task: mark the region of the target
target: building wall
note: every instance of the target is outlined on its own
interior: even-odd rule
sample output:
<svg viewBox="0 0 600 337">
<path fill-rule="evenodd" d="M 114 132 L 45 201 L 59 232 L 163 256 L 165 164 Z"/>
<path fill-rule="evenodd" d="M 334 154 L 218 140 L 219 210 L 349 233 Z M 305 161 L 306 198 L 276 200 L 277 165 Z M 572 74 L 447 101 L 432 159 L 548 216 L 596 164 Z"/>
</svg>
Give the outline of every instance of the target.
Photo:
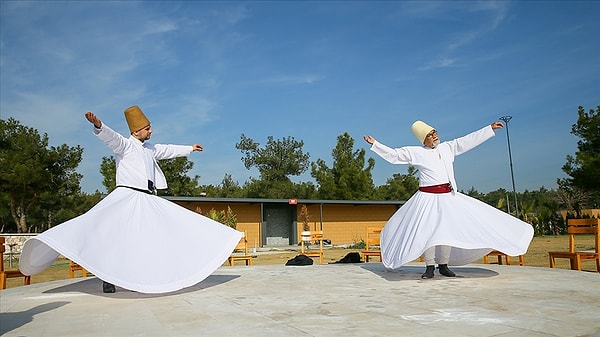
<svg viewBox="0 0 600 337">
<path fill-rule="evenodd" d="M 394 205 L 362 205 L 340 204 L 323 204 L 323 234 L 325 239 L 330 239 L 333 245 L 341 245 L 357 243 L 366 240 L 366 230 L 367 226 L 376 226 L 383 227 L 387 221 L 398 208 Z M 312 205 L 308 207 L 311 218 L 311 230 L 319 229 L 320 222 L 319 215 L 319 205 Z M 298 234 L 302 232 L 302 223 L 299 224 Z"/>
<path fill-rule="evenodd" d="M 325 239 L 331 240 L 333 245 L 345 245 L 357 243 L 366 240 L 366 226 L 378 226 L 383 227 L 387 221 L 397 209 L 397 205 L 382 205 L 370 204 L 366 205 L 338 204 L 307 204 L 309 215 L 309 225 L 311 230 L 319 230 L 322 224 Z M 212 209 L 219 211 L 224 210 L 229 206 L 238 218 L 237 230 L 246 231 L 250 247 L 259 247 L 263 246 L 261 231 L 261 203 L 236 203 L 189 201 L 173 201 L 193 211 L 206 213 Z M 297 219 L 297 232 L 299 236 L 303 230 L 303 225 L 300 219 Z M 297 207 L 297 213 L 299 217 L 302 204 L 290 205 L 290 207 Z M 300 237 L 296 241 L 301 242 Z M 322 208 L 322 219 L 321 216 L 321 206 Z"/>
<path fill-rule="evenodd" d="M 241 231 L 245 231 L 248 239 L 249 247 L 258 247 L 262 246 L 261 237 L 261 205 L 258 203 L 231 203 L 209 202 L 191 202 L 173 201 L 176 203 L 193 211 L 204 214 L 208 213 L 212 209 L 219 211 L 223 210 L 227 211 L 228 205 L 234 214 L 236 214 L 237 221 L 237 230 Z"/>
</svg>

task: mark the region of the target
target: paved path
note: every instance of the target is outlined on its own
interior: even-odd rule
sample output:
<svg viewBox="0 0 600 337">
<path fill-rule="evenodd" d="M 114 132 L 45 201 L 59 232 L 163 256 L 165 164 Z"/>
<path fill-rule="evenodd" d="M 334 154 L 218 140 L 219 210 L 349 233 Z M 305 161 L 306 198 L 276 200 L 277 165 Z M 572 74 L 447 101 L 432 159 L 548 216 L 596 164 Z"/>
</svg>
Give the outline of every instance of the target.
<svg viewBox="0 0 600 337">
<path fill-rule="evenodd" d="M 0 292 L 0 328 L 2 336 L 55 337 L 88 336 L 116 337 L 149 336 L 262 336 L 288 337 L 305 336 L 511 336 L 600 336 L 600 274 L 534 267 L 477 264 L 451 268 L 461 277 L 447 278 L 437 275 L 433 280 L 420 280 L 423 266 L 410 264 L 395 272 L 386 272 L 380 263 L 334 264 L 286 267 L 282 265 L 221 267 L 208 278 L 195 286 L 171 294 L 149 295 L 119 289 L 113 294 L 102 294 L 101 281 L 94 277 L 63 280 L 8 289 Z"/>
</svg>

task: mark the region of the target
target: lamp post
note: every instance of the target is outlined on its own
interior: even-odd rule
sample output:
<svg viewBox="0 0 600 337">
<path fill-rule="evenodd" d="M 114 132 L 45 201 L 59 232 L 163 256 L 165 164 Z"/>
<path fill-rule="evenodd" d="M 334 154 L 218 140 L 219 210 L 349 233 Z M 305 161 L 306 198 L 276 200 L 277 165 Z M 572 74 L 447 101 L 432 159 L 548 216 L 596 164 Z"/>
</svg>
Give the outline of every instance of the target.
<svg viewBox="0 0 600 337">
<path fill-rule="evenodd" d="M 518 204 L 514 177 L 512 159 L 510 142 L 509 131 L 509 122 L 512 118 L 512 116 L 503 116 L 499 118 L 505 123 L 506 129 L 508 146 L 509 160 L 513 191 L 515 204 L 514 206 L 515 210 L 515 216 L 518 217 Z"/>
</svg>

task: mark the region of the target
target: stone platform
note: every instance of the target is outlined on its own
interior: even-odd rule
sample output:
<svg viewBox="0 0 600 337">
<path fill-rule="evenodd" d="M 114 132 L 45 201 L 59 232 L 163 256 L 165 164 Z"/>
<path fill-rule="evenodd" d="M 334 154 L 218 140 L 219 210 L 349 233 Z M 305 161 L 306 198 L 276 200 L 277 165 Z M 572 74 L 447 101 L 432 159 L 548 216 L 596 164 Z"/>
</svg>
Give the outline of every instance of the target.
<svg viewBox="0 0 600 337">
<path fill-rule="evenodd" d="M 0 334 L 7 337 L 136 336 L 178 337 L 185 336 L 275 336 L 279 337 L 320 336 L 519 336 L 527 337 L 544 336 L 600 336 L 600 274 L 549 268 L 475 264 L 451 268 L 460 277 L 448 278 L 438 275 L 432 280 L 421 280 L 422 264 L 408 265 L 395 272 L 386 271 L 380 263 L 355 264 L 329 264 L 306 266 L 285 266 L 281 265 L 221 267 L 201 283 L 174 293 L 158 295 L 141 294 L 118 288 L 115 294 L 102 294 L 100 280 L 94 277 L 70 279 L 19 287 L 0 291 Z"/>
</svg>

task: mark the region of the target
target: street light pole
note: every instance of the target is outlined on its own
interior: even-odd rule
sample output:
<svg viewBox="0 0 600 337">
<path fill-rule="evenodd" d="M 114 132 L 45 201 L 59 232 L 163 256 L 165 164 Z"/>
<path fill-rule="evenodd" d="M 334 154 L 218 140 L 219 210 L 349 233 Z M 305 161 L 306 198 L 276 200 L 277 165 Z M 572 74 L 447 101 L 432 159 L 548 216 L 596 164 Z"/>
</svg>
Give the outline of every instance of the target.
<svg viewBox="0 0 600 337">
<path fill-rule="evenodd" d="M 510 141 L 509 132 L 509 122 L 512 118 L 512 116 L 503 116 L 499 118 L 505 123 L 506 130 L 508 146 L 509 160 L 513 191 L 515 204 L 514 206 L 515 210 L 515 216 L 518 217 L 518 211 L 519 213 L 518 206 L 517 195 L 515 185 L 512 160 Z"/>
</svg>

